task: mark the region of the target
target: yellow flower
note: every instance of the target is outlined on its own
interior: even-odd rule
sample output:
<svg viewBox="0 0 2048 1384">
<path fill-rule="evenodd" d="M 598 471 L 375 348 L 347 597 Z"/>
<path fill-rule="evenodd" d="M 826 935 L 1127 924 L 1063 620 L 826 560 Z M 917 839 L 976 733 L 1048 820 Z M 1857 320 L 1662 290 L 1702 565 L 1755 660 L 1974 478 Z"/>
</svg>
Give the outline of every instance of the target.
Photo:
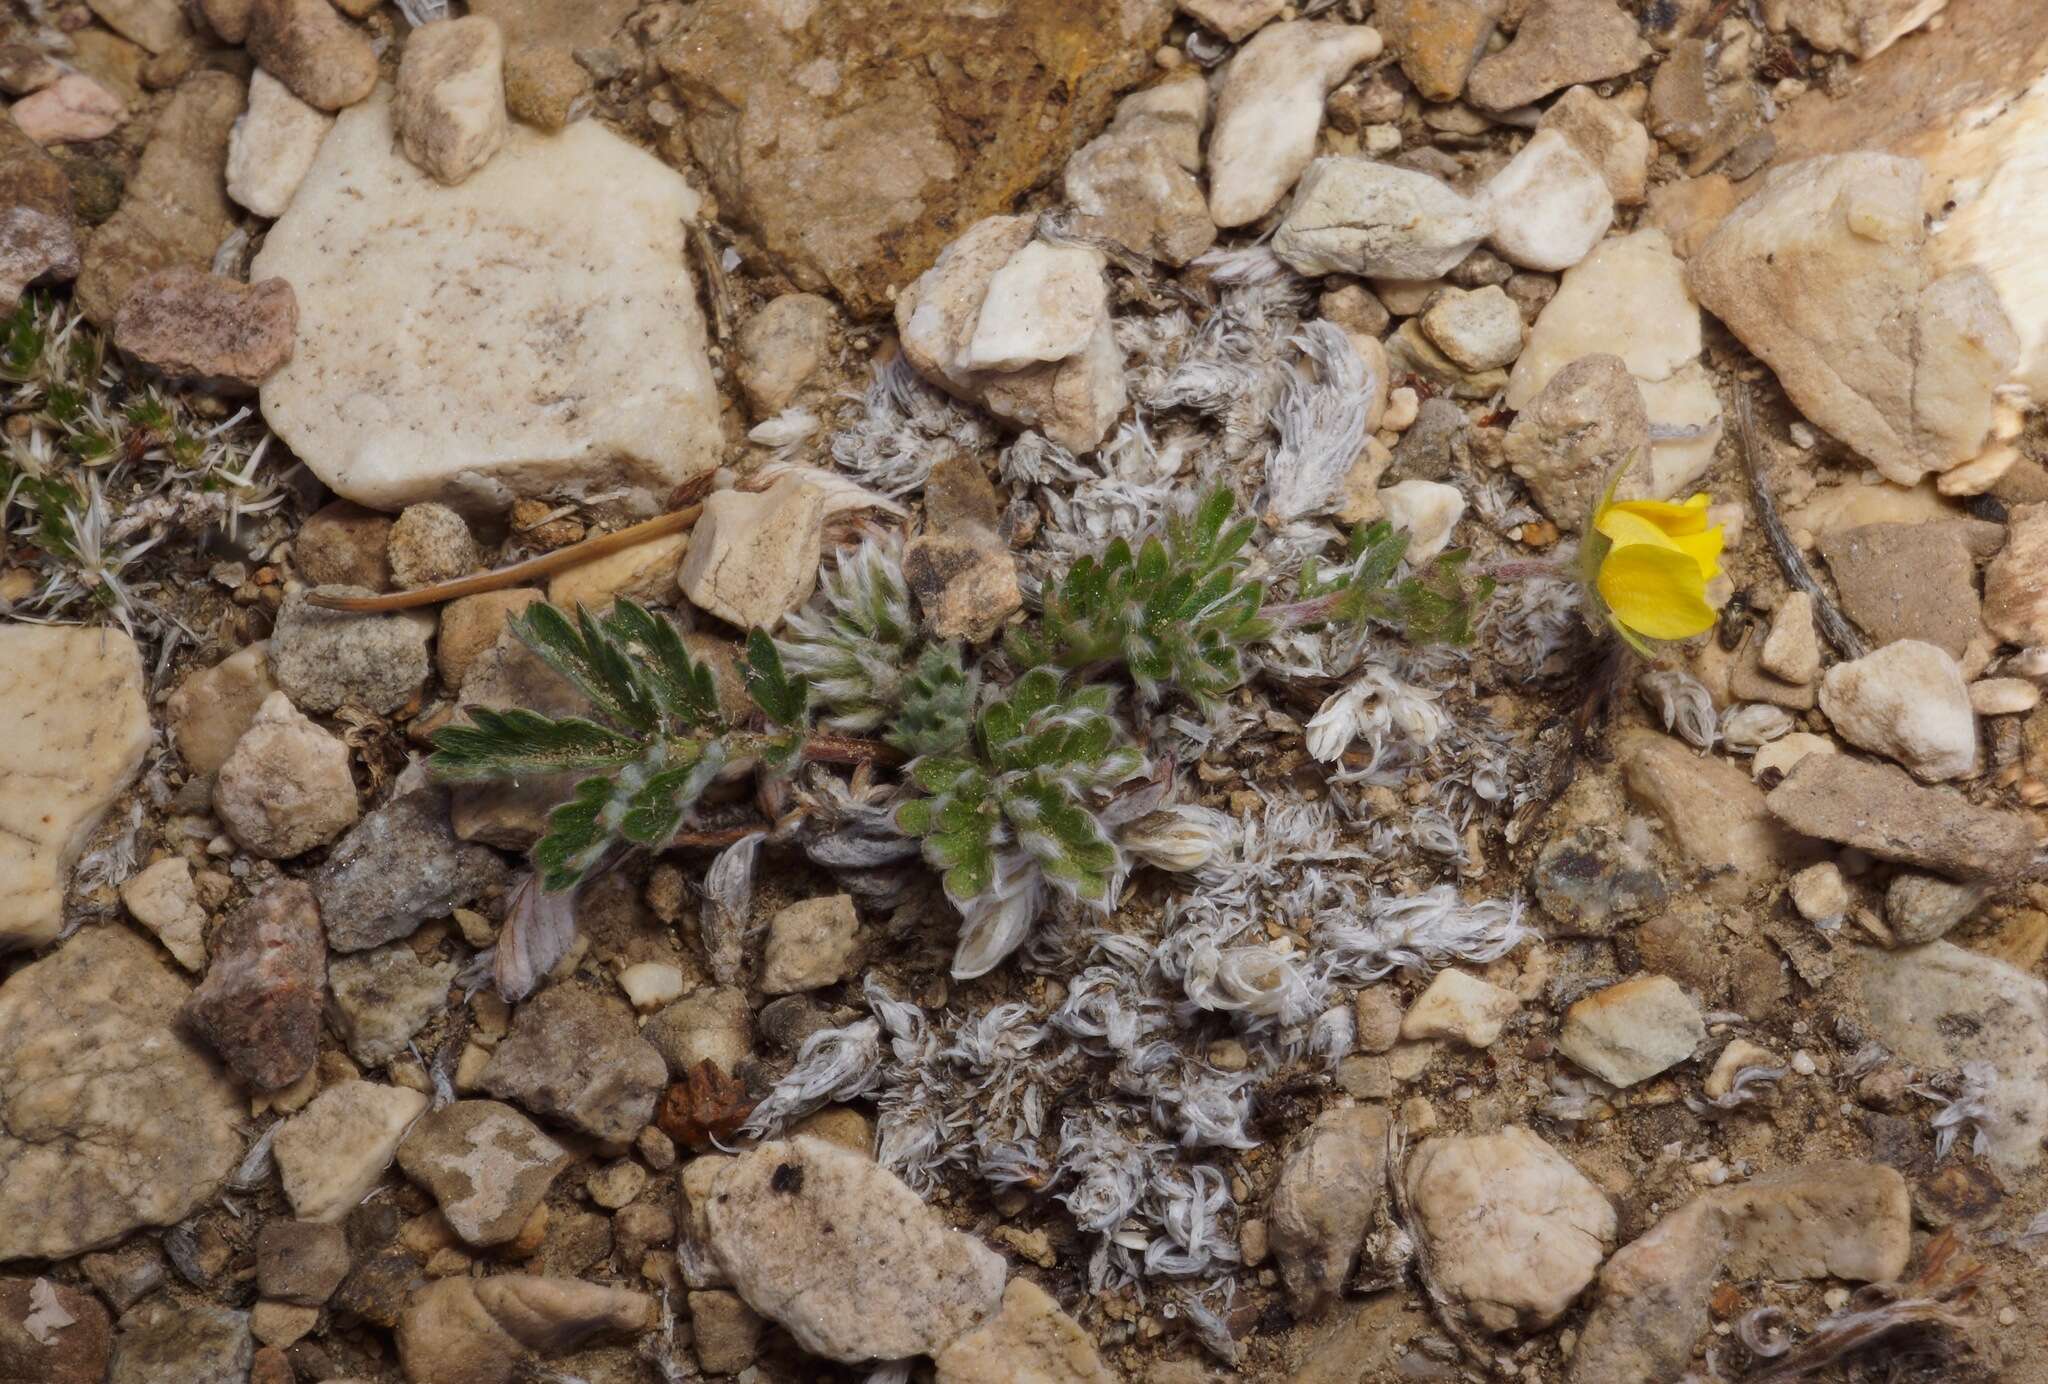
<svg viewBox="0 0 2048 1384">
<path fill-rule="evenodd" d="M 1706 584 L 1720 574 L 1719 558 L 1725 542 L 1722 527 L 1706 520 L 1707 494 L 1696 494 L 1682 504 L 1656 501 L 1613 501 L 1611 488 L 1597 507 L 1581 552 L 1587 579 L 1617 631 L 1632 645 L 1643 650 L 1645 640 L 1680 640 L 1713 628 L 1718 613 L 1706 598 Z"/>
</svg>

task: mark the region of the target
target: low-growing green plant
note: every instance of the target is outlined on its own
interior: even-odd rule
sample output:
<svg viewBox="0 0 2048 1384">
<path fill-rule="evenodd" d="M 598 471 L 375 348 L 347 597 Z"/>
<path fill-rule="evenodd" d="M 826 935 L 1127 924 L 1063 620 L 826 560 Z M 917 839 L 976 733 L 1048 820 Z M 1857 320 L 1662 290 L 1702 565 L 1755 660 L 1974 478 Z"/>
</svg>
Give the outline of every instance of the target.
<svg viewBox="0 0 2048 1384">
<path fill-rule="evenodd" d="M 717 775 L 746 762 L 785 775 L 807 759 L 906 761 L 889 821 L 917 845 L 964 919 L 956 974 L 980 975 L 1021 942 L 1048 889 L 1098 908 L 1112 903 L 1126 863 L 1105 809 L 1148 765 L 1116 707 L 1120 689 L 1101 679 L 1123 673 L 1148 705 L 1175 694 L 1208 705 L 1246 681 L 1255 645 L 1278 627 L 1390 625 L 1415 639 L 1469 640 L 1473 599 L 1454 553 L 1402 575 L 1406 538 L 1380 523 L 1353 534 L 1348 557 L 1335 571 L 1304 570 L 1295 602 L 1271 608 L 1245 554 L 1255 530 L 1221 490 L 1135 547 L 1120 539 L 1046 589 L 1041 613 L 1012 630 L 1002 653 L 971 661 L 960 644 L 929 639 L 914 617 L 893 541 L 871 540 L 841 557 L 812 607 L 792 617 L 783 640 L 749 632 L 743 670 L 753 710 L 737 717 L 719 708 L 708 667 L 692 657 L 670 622 L 627 600 L 602 617 L 535 604 L 510 622 L 516 634 L 590 699 L 590 718 L 471 708 L 470 723 L 439 731 L 431 767 L 446 781 L 479 781 L 584 773 L 572 796 L 554 811 L 533 859 L 547 889 L 573 888 L 625 848 L 667 846 Z"/>
</svg>

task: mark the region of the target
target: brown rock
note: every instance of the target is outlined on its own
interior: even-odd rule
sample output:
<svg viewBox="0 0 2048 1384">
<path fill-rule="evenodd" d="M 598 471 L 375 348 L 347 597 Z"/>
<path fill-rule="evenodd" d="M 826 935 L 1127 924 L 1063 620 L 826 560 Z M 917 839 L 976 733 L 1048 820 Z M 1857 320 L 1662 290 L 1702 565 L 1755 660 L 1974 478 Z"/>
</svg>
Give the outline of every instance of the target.
<svg viewBox="0 0 2048 1384">
<path fill-rule="evenodd" d="M 72 191 L 62 169 L 16 122 L 0 119 L 0 306 L 10 310 L 26 286 L 46 277 L 59 282 L 77 277 L 80 265 L 80 251 Z"/>
<path fill-rule="evenodd" d="M 1626 74 L 1642 63 L 1650 51 L 1639 35 L 1634 21 L 1612 0 L 1534 0 L 1509 47 L 1483 59 L 1472 69 L 1465 93 L 1471 103 L 1485 110 L 1502 111 L 1527 104 L 1572 84 L 1597 82 Z"/>
<path fill-rule="evenodd" d="M 1844 845 L 1855 846 L 1881 858 L 1920 867 L 1963 880 L 2012 878 L 2027 869 L 2035 849 L 2033 831 L 2020 814 L 1974 805 L 1957 792 L 1918 784 L 1901 768 L 1840 755 L 1813 754 L 1802 759 L 1766 800 L 1771 813 L 1796 831 Z"/>
<path fill-rule="evenodd" d="M 994 534 L 986 530 L 961 529 L 952 533 L 927 533 L 911 541 L 905 548 L 903 567 L 905 580 L 918 602 L 928 628 L 940 638 L 984 642 L 1023 606 L 1015 558 Z"/>
<path fill-rule="evenodd" d="M 1976 579 L 1976 554 L 1997 546 L 1998 526 L 1974 519 L 1945 522 L 1883 523 L 1829 531 L 1820 536 L 1818 545 L 1837 587 L 1843 611 L 1879 646 L 1907 638 L 1933 644 L 1957 659 L 1983 633 Z"/>
<path fill-rule="evenodd" d="M 209 26 L 220 39 L 231 45 L 240 45 L 246 41 L 255 0 L 197 0 L 197 7 Z"/>
<path fill-rule="evenodd" d="M 504 60 L 504 96 L 507 113 L 513 118 L 549 132 L 561 130 L 587 113 L 593 96 L 591 76 L 567 49 L 548 45 L 528 44 L 509 49 Z"/>
<path fill-rule="evenodd" d="M 657 1098 L 667 1084 L 667 1069 L 659 1052 L 640 1037 L 630 1010 L 621 1001 L 574 986 L 555 986 L 520 1005 L 509 1035 L 498 1045 L 480 1080 L 484 1091 L 517 1103 L 542 1118 L 560 1122 L 612 1145 L 626 1145 L 650 1121 Z"/>
<path fill-rule="evenodd" d="M 87 247 L 76 289 L 76 301 L 89 318 L 102 326 L 111 325 L 130 288 L 148 272 L 179 264 L 207 270 L 219 245 L 235 227 L 236 213 L 226 194 L 224 175 L 230 132 L 245 103 L 243 84 L 225 71 L 198 71 L 181 83 L 159 116 L 134 177 L 129 181 L 118 211 L 98 230 Z"/>
<path fill-rule="evenodd" d="M 266 1222 L 256 1240 L 256 1267 L 258 1288 L 264 1298 L 305 1306 L 317 1306 L 326 1303 L 347 1275 L 350 1267 L 350 1253 L 345 1232 L 339 1224 L 279 1218 Z"/>
<path fill-rule="evenodd" d="M 691 1324 L 691 1339 L 701 1369 L 709 1374 L 724 1375 L 737 1374 L 752 1364 L 758 1354 L 763 1322 L 738 1295 L 724 1290 L 703 1290 L 690 1292 L 687 1299 Z"/>
<path fill-rule="evenodd" d="M 62 77 L 64 69 L 46 53 L 27 43 L 0 43 L 0 92 L 10 97 L 25 96 L 52 84 Z"/>
<path fill-rule="evenodd" d="M 213 1045 L 229 1066 L 252 1086 L 267 1091 L 290 1085 L 311 1069 L 317 1053 L 326 982 L 326 951 L 312 889 L 301 881 L 283 879 L 249 901 L 226 921 L 216 939 L 213 960 L 205 979 L 185 1007 L 186 1020 Z"/>
<path fill-rule="evenodd" d="M 1599 169 L 1616 204 L 1626 206 L 1645 202 L 1648 190 L 1648 164 L 1651 152 L 1648 130 L 1617 100 L 1602 99 L 1589 87 L 1581 85 L 1568 88 L 1544 113 L 1537 129 L 1556 129 Z"/>
<path fill-rule="evenodd" d="M 324 111 L 338 111 L 365 99 L 375 87 L 378 74 L 378 58 L 367 34 L 344 20 L 328 0 L 254 0 L 249 16 L 247 46 L 255 61 L 306 103 Z"/>
<path fill-rule="evenodd" d="M 1241 43 L 1258 29 L 1281 15 L 1286 7 L 1284 0 L 1176 0 L 1176 8 L 1232 43 Z"/>
<path fill-rule="evenodd" d="M 498 642 L 509 618 L 544 596 L 537 588 L 524 587 L 509 590 L 479 593 L 452 601 L 443 607 L 436 642 L 436 664 L 444 687 L 458 689 L 476 659 Z"/>
<path fill-rule="evenodd" d="M 1424 99 L 1435 102 L 1457 101 L 1492 35 L 1502 7 L 1498 0 L 1383 0 L 1372 11 L 1372 21 L 1393 53 L 1399 54 L 1401 70 Z"/>
<path fill-rule="evenodd" d="M 333 500 L 308 518 L 293 543 L 293 563 L 308 584 L 358 587 L 373 593 L 391 590 L 392 578 L 388 554 L 389 537 L 394 523 L 392 517 L 345 500 Z"/>
<path fill-rule="evenodd" d="M 90 1293 L 43 1277 L 0 1277 L 0 1380 L 23 1384 L 102 1384 L 109 1367 L 111 1324 L 107 1311 Z"/>
<path fill-rule="evenodd" d="M 1765 112 L 1760 92 L 1745 72 L 1724 77 L 1709 60 L 1708 42 L 1695 38 L 1678 42 L 1652 81 L 1646 115 L 1649 131 L 1678 151 L 1688 155 L 1687 170 L 1696 175 L 1713 167 L 1763 127 Z"/>
<path fill-rule="evenodd" d="M 143 364 L 178 379 L 191 380 L 217 392 L 249 392 L 291 357 L 297 326 L 297 303 L 290 285 L 278 277 L 248 284 L 180 264 L 139 278 L 122 301 L 115 323 L 115 344 Z"/>
<path fill-rule="evenodd" d="M 1813 845 L 1783 830 L 1773 819 L 1762 792 L 1742 769 L 1724 759 L 1702 758 L 1677 739 L 1652 731 L 1636 730 L 1621 736 L 1616 747 L 1630 796 L 1659 815 L 1678 851 L 1709 875 L 1708 893 L 1728 901 L 1737 901 L 1754 886 L 1774 877 L 1780 869 L 1795 869 L 1812 862 Z"/>
<path fill-rule="evenodd" d="M 406 1379 L 413 1384 L 509 1384 L 532 1357 L 548 1358 L 570 1351 L 593 1337 L 637 1333 L 655 1324 L 655 1302 L 644 1294 L 572 1280 L 519 1275 L 503 1275 L 484 1279 L 452 1278 L 433 1283 L 409 1301 L 398 1323 L 397 1344 Z"/>
<path fill-rule="evenodd" d="M 1986 571 L 1983 613 L 1984 623 L 2003 640 L 2028 646 L 2048 643 L 2048 503 L 2015 505 L 2009 514 L 2005 543 Z"/>
<path fill-rule="evenodd" d="M 690 7 L 678 33 L 658 54 L 685 105 L 682 129 L 727 213 L 753 233 L 804 289 L 834 288 L 857 317 L 886 312 L 892 287 L 905 286 L 933 262 L 941 248 L 976 219 L 1011 209 L 1019 195 L 1057 171 L 1086 134 L 1104 125 L 1116 94 L 1147 75 L 1169 18 L 1166 4 L 1150 0 L 1126 6 L 1075 6 L 1064 0 L 1001 0 L 969 12 L 906 2 L 865 9 L 817 6 L 802 24 L 786 25 L 771 0 L 710 0 Z"/>
</svg>

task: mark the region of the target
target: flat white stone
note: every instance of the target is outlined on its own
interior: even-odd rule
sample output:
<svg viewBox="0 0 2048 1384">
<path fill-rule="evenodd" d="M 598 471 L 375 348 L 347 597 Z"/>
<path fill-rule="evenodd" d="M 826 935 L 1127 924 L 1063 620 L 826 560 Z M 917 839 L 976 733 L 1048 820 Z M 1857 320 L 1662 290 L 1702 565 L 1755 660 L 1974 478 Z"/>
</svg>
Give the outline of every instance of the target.
<svg viewBox="0 0 2048 1384">
<path fill-rule="evenodd" d="M 472 511 L 501 509 L 518 495 L 587 497 L 625 490 L 651 510 L 676 486 L 715 466 L 721 436 L 702 319 L 688 267 L 686 231 L 700 200 L 682 176 L 589 120 L 552 135 L 517 126 L 492 161 L 457 187 L 444 187 L 409 163 L 397 145 L 388 87 L 343 113 L 252 267 L 252 278 L 284 277 L 297 293 L 301 321 L 295 357 L 261 387 L 262 412 L 273 429 L 324 483 L 344 497 L 384 510 L 433 499 Z"/>
<path fill-rule="evenodd" d="M 1575 266 L 1590 252 L 1613 222 L 1614 200 L 1598 168 L 1557 130 L 1539 130 L 1489 183 L 1485 194 L 1493 209 L 1492 246 L 1507 260 L 1523 268 L 1555 272 Z"/>
</svg>

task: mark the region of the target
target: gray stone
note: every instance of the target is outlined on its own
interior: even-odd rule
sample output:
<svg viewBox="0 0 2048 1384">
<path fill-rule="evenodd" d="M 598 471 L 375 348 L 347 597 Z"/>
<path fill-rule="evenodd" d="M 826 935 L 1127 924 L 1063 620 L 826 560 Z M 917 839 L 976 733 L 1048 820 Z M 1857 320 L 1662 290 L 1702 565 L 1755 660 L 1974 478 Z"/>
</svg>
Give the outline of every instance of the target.
<svg viewBox="0 0 2048 1384">
<path fill-rule="evenodd" d="M 1939 876 L 1901 870 L 1886 888 L 1884 916 L 1898 942 L 1917 945 L 1942 937 L 1976 911 L 1989 895 L 1989 887 L 1979 882 L 1955 882 Z"/>
<path fill-rule="evenodd" d="M 108 1384 L 248 1384 L 256 1347 L 247 1313 L 212 1304 L 155 1298 L 124 1312 L 117 1325 Z"/>
<path fill-rule="evenodd" d="M 848 1364 L 934 1353 L 989 1318 L 997 1309 L 1006 1273 L 1002 1259 L 978 1240 L 951 1229 L 904 1184 L 868 1158 L 812 1137 L 761 1144 L 733 1161 L 712 1186 L 705 1210 L 710 1249 L 741 1297 L 757 1312 L 780 1323 L 809 1352 Z"/>
<path fill-rule="evenodd" d="M 1903 1060 L 1930 1070 L 1952 1070 L 1967 1062 L 1988 1064 L 1995 1076 L 1982 1099 L 1991 1116 L 1978 1126 L 1986 1141 L 1985 1155 L 2002 1173 L 2020 1173 L 2037 1166 L 2043 1158 L 2042 1140 L 2048 1133 L 2048 983 L 1994 957 L 1939 941 L 1894 952 L 1860 948 L 1850 955 L 1871 1035 Z"/>
<path fill-rule="evenodd" d="M 215 939 L 213 959 L 204 980 L 184 1009 L 187 1022 L 207 1039 L 238 1075 L 257 1089 L 272 1090 L 288 1086 L 308 1073 L 317 1057 L 326 975 L 326 953 L 313 891 L 302 881 L 282 878 L 232 913 Z"/>
<path fill-rule="evenodd" d="M 1422 330 L 1439 349 L 1462 369 L 1472 373 L 1511 365 L 1523 344 L 1523 325 L 1519 310 L 1499 287 L 1490 285 L 1474 290 L 1447 289 L 1437 297 L 1420 319 Z"/>
<path fill-rule="evenodd" d="M 22 1258 L 58 1259 L 116 1243 L 137 1227 L 172 1225 L 209 1203 L 243 1152 L 244 1099 L 176 1017 L 190 989 L 149 942 L 121 925 L 89 926 L 49 955 L 14 972 L 0 987 L 0 1261 Z"/>
<path fill-rule="evenodd" d="M 406 1050 L 409 1039 L 448 1006 L 448 991 L 457 971 L 453 961 L 426 962 L 407 943 L 397 942 L 337 958 L 328 968 L 336 1024 L 354 1060 L 367 1066 L 380 1066 Z"/>
<path fill-rule="evenodd" d="M 415 589 L 464 576 L 482 565 L 483 555 L 463 516 L 444 504 L 429 502 L 406 506 L 389 531 L 387 557 L 393 584 L 400 589 Z"/>
<path fill-rule="evenodd" d="M 310 606 L 303 590 L 288 593 L 277 617 L 270 643 L 271 670 L 277 682 L 299 709 L 328 714 L 349 703 L 379 714 L 395 712 L 421 690 L 430 672 L 429 646 L 434 632 L 434 617 L 414 612 L 360 615 Z M 320 592 L 333 595 L 368 595 L 367 589 L 348 587 L 321 587 Z"/>
<path fill-rule="evenodd" d="M 1794 830 L 1843 845 L 1855 846 L 1881 858 L 1916 866 L 1962 880 L 2006 880 L 2028 870 L 2036 850 L 2028 820 L 2018 814 L 1973 804 L 1957 792 L 1919 785 L 1901 769 L 1844 755 L 1810 754 L 1801 759 L 1766 800 L 1771 813 Z"/>
<path fill-rule="evenodd" d="M 1341 1294 L 1385 1191 L 1388 1118 L 1383 1106 L 1364 1106 L 1327 1111 L 1320 1115 L 1288 1157 L 1273 1190 L 1268 1228 L 1282 1280 L 1298 1315 L 1315 1316 L 1327 1310 Z"/>
<path fill-rule="evenodd" d="M 1271 244 L 1275 255 L 1303 274 L 1352 273 L 1375 278 L 1426 280 L 1440 277 L 1465 258 L 1487 234 L 1493 221 L 1486 207 L 1429 174 L 1359 156 L 1329 156 L 1309 164 Z"/>
<path fill-rule="evenodd" d="M 507 872 L 501 859 L 487 848 L 458 842 L 449 825 L 447 791 L 427 784 L 422 776 L 401 776 L 390 799 L 370 813 L 335 846 L 312 879 L 329 944 L 337 951 L 359 951 L 410 935 L 427 918 L 444 916 L 504 882 Z"/>
<path fill-rule="evenodd" d="M 1566 935 L 1609 936 L 1623 923 L 1643 917 L 1663 905 L 1671 891 L 1647 852 L 1629 843 L 1626 837 L 1601 825 L 1586 825 L 1557 836 L 1544 845 L 1530 874 L 1530 888 L 1543 911 L 1559 925 L 1555 930 Z"/>
<path fill-rule="evenodd" d="M 516 1012 L 509 1035 L 499 1043 L 481 1077 L 482 1090 L 515 1102 L 542 1118 L 562 1123 L 616 1147 L 629 1143 L 651 1119 L 656 1101 L 668 1084 L 668 1071 L 659 1052 L 640 1037 L 629 1008 L 617 999 L 573 985 L 557 985 L 524 1002 Z"/>
<path fill-rule="evenodd" d="M 498 1245 L 514 1239 L 546 1195 L 555 1177 L 572 1161 L 572 1155 L 511 1107 L 494 1101 L 460 1100 L 420 1118 L 398 1148 L 398 1161 L 405 1174 L 432 1192 L 445 1218 L 466 1243 L 480 1246 Z"/>
</svg>

